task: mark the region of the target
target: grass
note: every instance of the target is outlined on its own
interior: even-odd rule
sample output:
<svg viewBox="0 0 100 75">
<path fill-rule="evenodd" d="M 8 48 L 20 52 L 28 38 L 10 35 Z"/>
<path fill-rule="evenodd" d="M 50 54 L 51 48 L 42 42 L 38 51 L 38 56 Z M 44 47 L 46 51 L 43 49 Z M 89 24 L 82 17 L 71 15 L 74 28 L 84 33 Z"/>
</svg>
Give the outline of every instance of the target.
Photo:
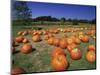
<svg viewBox="0 0 100 75">
<path fill-rule="evenodd" d="M 13 55 L 12 56 L 12 60 L 15 62 L 13 63 L 12 64 L 13 69 L 15 67 L 21 67 L 25 69 L 26 71 L 26 72 L 30 73 L 31 72 L 51 72 L 55 70 L 52 69 L 51 62 L 51 52 L 55 47 L 48 44 L 47 43 L 45 40 L 36 43 L 32 41 L 32 39 L 30 35 L 28 35 L 24 37 L 28 38 L 32 45 L 35 49 L 33 49 L 32 53 L 28 54 L 23 54 L 19 52 Z M 82 52 L 82 59 L 76 61 L 71 59 L 70 56 L 69 51 L 68 53 L 67 49 L 64 49 L 65 53 L 66 53 L 66 57 L 70 64 L 68 70 L 68 71 L 75 70 L 79 70 L 92 69 L 96 69 L 96 63 L 90 64 L 90 63 L 86 61 L 85 55 L 87 51 L 87 47 L 90 43 L 91 44 L 95 45 L 96 44 L 95 40 L 94 40 L 91 38 L 89 43 L 82 43 L 79 45 L 78 46 Z M 14 39 L 17 35 L 17 32 L 20 31 L 27 30 L 23 28 L 25 26 L 12 26 L 12 36 Z M 69 36 L 73 34 L 69 32 L 70 33 L 60 33 L 55 35 L 59 37 L 62 38 L 63 34 L 65 34 Z M 43 24 L 42 28 L 47 29 L 47 28 L 51 28 L 53 26 L 44 26 Z M 18 52 L 23 44 L 19 44 L 18 48 L 17 46 L 16 49 L 17 51 L 18 49 Z M 60 27 L 56 25 L 54 26 L 53 27 L 53 28 L 57 28 Z M 68 27 L 66 26 L 59 26 L 63 28 Z M 29 28 L 33 28 L 32 27 L 34 28 L 35 27 L 33 26 Z M 26 29 L 28 30 L 32 30 L 33 29 Z M 84 27 L 83 25 L 79 26 L 82 27 L 82 26 Z"/>
</svg>

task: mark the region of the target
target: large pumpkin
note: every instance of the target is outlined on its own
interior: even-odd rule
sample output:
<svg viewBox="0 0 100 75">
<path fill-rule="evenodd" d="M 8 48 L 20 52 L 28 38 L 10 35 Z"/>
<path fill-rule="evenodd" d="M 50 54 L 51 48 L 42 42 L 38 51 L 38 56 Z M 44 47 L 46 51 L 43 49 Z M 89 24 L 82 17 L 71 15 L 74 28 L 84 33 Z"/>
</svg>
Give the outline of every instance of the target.
<svg viewBox="0 0 100 75">
<path fill-rule="evenodd" d="M 60 39 L 59 47 L 64 49 L 67 48 L 67 40 L 66 39 L 62 39 L 61 41 Z"/>
<path fill-rule="evenodd" d="M 52 52 L 51 54 L 53 58 L 59 55 L 65 55 L 65 53 L 63 49 L 59 48 L 55 48 Z"/>
<path fill-rule="evenodd" d="M 30 44 L 26 44 L 22 46 L 21 51 L 22 53 L 27 54 L 31 52 L 32 52 L 32 45 Z"/>
<path fill-rule="evenodd" d="M 54 38 L 53 45 L 55 46 L 59 46 L 60 40 L 60 38 L 56 38 L 58 37 Z"/>
<path fill-rule="evenodd" d="M 52 63 L 52 68 L 57 71 L 62 71 L 67 70 L 68 66 L 68 62 L 65 56 L 63 55 L 59 55 L 53 59 L 52 60 L 51 65 Z"/>
<path fill-rule="evenodd" d="M 36 35 L 32 37 L 32 39 L 34 42 L 38 42 L 42 40 L 41 39 L 40 35 Z"/>
<path fill-rule="evenodd" d="M 86 54 L 86 60 L 91 63 L 94 63 L 96 60 L 96 55 L 94 51 L 88 51 Z"/>
<path fill-rule="evenodd" d="M 22 42 L 24 38 L 21 36 L 17 36 L 19 37 L 16 37 L 15 41 L 18 43 L 22 43 Z"/>
<path fill-rule="evenodd" d="M 13 68 L 11 71 L 11 75 L 17 75 L 25 73 L 25 70 L 23 68 L 17 67 L 18 68 Z"/>
<path fill-rule="evenodd" d="M 77 48 L 75 48 L 71 50 L 70 55 L 73 60 L 77 60 L 81 59 L 82 55 L 81 51 Z"/>
</svg>

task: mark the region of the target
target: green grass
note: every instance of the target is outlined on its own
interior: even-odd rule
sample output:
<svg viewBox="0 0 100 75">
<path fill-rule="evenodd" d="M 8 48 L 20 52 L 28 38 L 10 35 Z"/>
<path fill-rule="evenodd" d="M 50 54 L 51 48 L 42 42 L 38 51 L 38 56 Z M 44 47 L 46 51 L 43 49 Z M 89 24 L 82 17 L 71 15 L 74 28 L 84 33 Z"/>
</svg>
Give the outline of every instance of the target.
<svg viewBox="0 0 100 75">
<path fill-rule="evenodd" d="M 12 60 L 15 62 L 13 63 L 12 64 L 13 69 L 15 67 L 21 67 L 25 69 L 26 71 L 26 72 L 30 73 L 28 72 L 46 72 L 55 71 L 52 69 L 51 62 L 51 51 L 55 48 L 57 47 L 55 47 L 50 45 L 44 40 L 40 42 L 36 42 L 36 43 L 32 41 L 32 37 L 29 35 L 28 35 L 24 37 L 28 38 L 33 47 L 34 49 L 35 47 L 35 51 L 33 48 L 33 51 L 29 54 L 23 54 L 20 52 L 17 53 L 12 55 Z M 90 64 L 90 63 L 86 61 L 85 55 L 87 51 L 87 47 L 89 44 L 93 44 L 93 45 L 97 44 L 94 42 L 96 41 L 91 38 L 89 43 L 82 43 L 79 45 L 78 46 L 82 52 L 82 59 L 78 60 L 75 60 L 77 61 L 71 59 L 69 52 L 68 53 L 67 49 L 64 49 L 64 50 L 66 54 L 66 58 L 69 62 L 70 66 L 69 64 L 68 70 L 77 70 L 92 69 L 96 69 L 96 63 Z M 22 28 L 24 27 L 22 26 L 12 26 L 12 36 L 14 39 L 17 35 L 17 32 L 20 31 L 27 30 Z M 73 34 L 69 32 L 70 33 L 61 33 L 54 35 L 59 37 L 62 38 L 62 35 L 65 34 L 69 36 Z M 42 28 L 46 29 L 48 28 L 52 28 L 52 27 L 52 26 L 44 26 L 43 24 Z M 17 51 L 18 49 L 18 52 L 23 44 L 19 44 L 18 48 L 17 46 L 16 49 Z M 60 27 L 58 26 L 56 24 L 54 27 L 53 25 L 53 28 L 57 28 Z M 60 26 L 61 27 L 64 28 L 68 26 Z M 26 29 L 29 30 L 33 30 L 31 29 Z M 34 27 L 33 25 L 31 28 Z"/>
</svg>

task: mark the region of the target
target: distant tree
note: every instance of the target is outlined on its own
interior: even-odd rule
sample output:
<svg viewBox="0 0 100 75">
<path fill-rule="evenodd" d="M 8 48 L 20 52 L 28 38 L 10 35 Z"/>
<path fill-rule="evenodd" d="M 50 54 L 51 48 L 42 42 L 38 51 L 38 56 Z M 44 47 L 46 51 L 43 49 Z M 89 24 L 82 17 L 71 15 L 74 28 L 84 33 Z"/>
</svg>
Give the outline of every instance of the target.
<svg viewBox="0 0 100 75">
<path fill-rule="evenodd" d="M 34 21 L 59 21 L 57 18 L 49 16 L 41 16 L 34 18 Z"/>
<path fill-rule="evenodd" d="M 74 19 L 72 22 L 73 25 L 78 25 L 79 23 L 77 19 Z"/>
<path fill-rule="evenodd" d="M 66 20 L 63 16 L 60 20 L 61 22 L 65 22 Z"/>
<path fill-rule="evenodd" d="M 72 22 L 72 19 L 68 18 L 70 19 L 67 19 L 68 22 Z"/>
<path fill-rule="evenodd" d="M 16 20 L 18 20 L 19 24 L 25 24 L 23 25 L 31 24 L 31 18 L 32 14 L 31 16 L 31 11 L 28 7 L 26 2 L 20 1 L 14 1 L 13 6 L 14 11 L 16 12 L 15 17 L 16 15 Z"/>
<path fill-rule="evenodd" d="M 96 19 L 94 19 L 89 22 L 92 24 L 96 24 Z"/>
</svg>

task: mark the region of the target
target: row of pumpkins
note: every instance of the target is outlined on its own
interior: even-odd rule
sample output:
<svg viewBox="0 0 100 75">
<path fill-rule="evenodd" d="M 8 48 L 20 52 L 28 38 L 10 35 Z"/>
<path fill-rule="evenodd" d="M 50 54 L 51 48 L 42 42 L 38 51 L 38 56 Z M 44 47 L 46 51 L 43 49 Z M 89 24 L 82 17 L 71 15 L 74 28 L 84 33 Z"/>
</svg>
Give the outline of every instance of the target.
<svg viewBox="0 0 100 75">
<path fill-rule="evenodd" d="M 11 52 L 15 53 L 16 51 L 15 47 L 16 43 L 23 43 L 25 44 L 21 47 L 20 52 L 26 54 L 30 53 L 32 52 L 32 48 L 33 48 L 31 44 L 28 42 L 30 42 L 27 38 L 23 37 L 29 34 L 33 35 L 32 36 L 33 43 L 34 42 L 39 42 L 43 40 L 42 38 L 41 40 L 41 35 L 44 35 L 44 40 L 46 40 L 49 45 L 52 45 L 58 47 L 54 49 L 51 53 L 52 60 L 51 61 L 52 65 L 51 63 L 53 69 L 57 71 L 63 71 L 68 69 L 70 63 L 68 61 L 66 57 L 66 55 L 63 49 L 67 49 L 69 51 L 70 55 L 73 60 L 80 60 L 82 58 L 82 54 L 81 50 L 77 47 L 80 43 L 81 45 L 81 42 L 86 43 L 88 43 L 90 39 L 90 35 L 91 36 L 95 39 L 96 38 L 95 35 L 95 29 L 90 30 L 85 33 L 80 30 L 83 30 L 83 28 L 79 29 L 81 28 L 67 29 L 59 28 L 57 29 L 53 29 L 55 30 L 49 29 L 47 31 L 45 30 L 39 30 L 35 31 L 37 30 L 29 31 L 22 31 L 18 32 L 18 37 L 16 37 L 12 44 L 13 45 L 12 49 L 13 51 Z M 94 63 L 96 60 L 96 50 L 94 45 L 89 45 L 87 50 L 88 50 L 86 54 L 86 60 L 90 63 Z M 64 35 L 64 39 L 63 37 L 62 39 L 55 36 L 54 35 L 59 33 L 61 32 L 65 33 L 70 32 L 78 32 L 78 35 L 74 35 L 70 37 Z M 12 74 L 16 74 L 25 73 L 25 72 L 26 71 L 21 68 L 16 68 L 12 69 Z M 86 30 L 89 28 L 85 28 Z"/>
</svg>

